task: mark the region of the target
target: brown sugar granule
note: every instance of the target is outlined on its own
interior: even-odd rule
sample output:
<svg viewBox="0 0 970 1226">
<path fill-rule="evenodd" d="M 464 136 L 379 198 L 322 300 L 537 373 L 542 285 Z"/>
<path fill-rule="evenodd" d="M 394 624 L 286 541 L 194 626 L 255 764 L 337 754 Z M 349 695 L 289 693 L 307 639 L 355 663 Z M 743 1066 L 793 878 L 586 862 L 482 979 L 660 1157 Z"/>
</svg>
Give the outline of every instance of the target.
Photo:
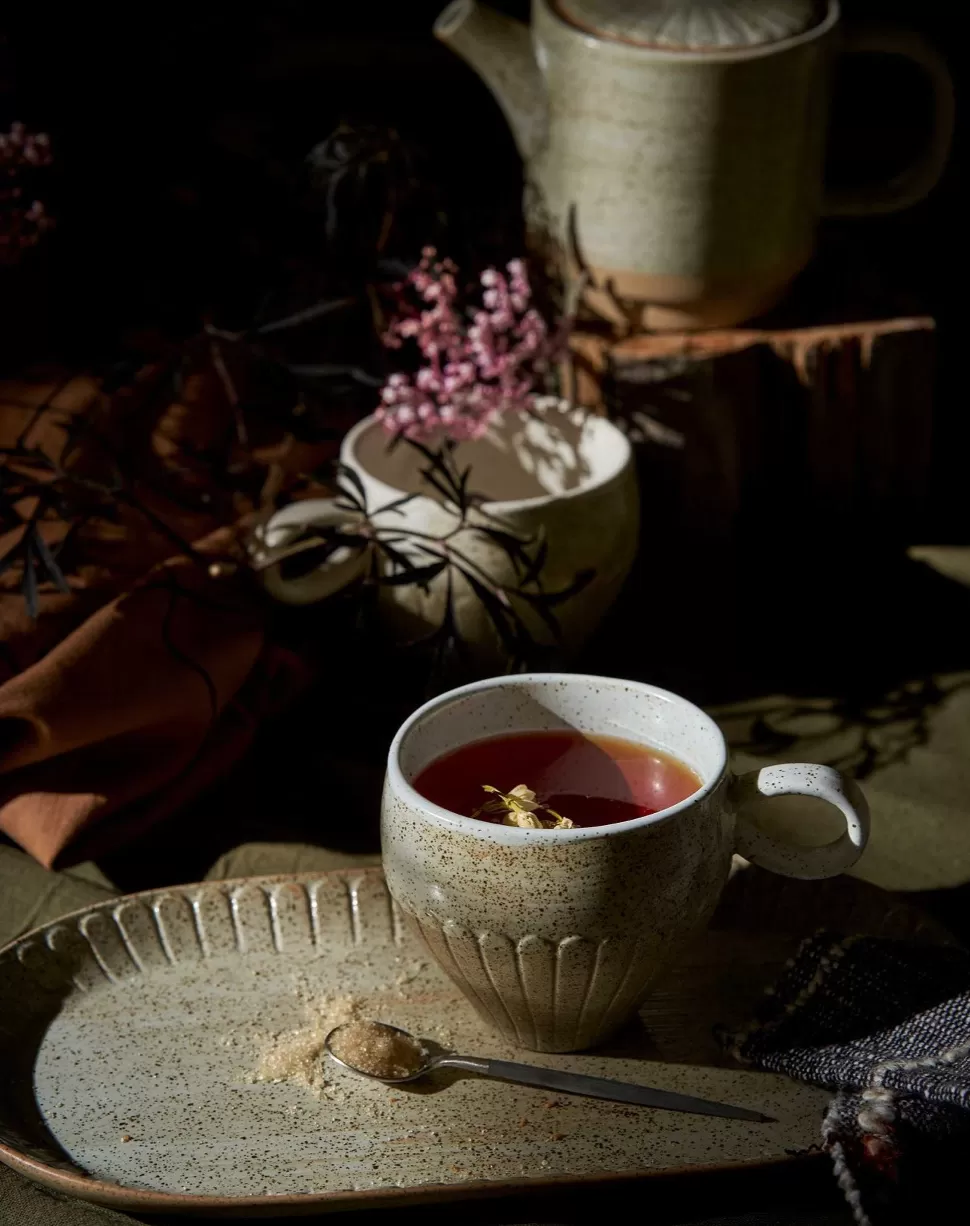
<svg viewBox="0 0 970 1226">
<path fill-rule="evenodd" d="M 275 1033 L 267 1037 L 260 1052 L 253 1079 L 258 1082 L 272 1082 L 291 1081 L 305 1085 L 319 1098 L 328 1092 L 322 1057 L 325 1040 L 331 1030 L 354 1019 L 361 1006 L 360 1001 L 351 995 L 317 998 L 307 1003 L 309 1018 L 307 1023 L 293 1030 Z"/>
<path fill-rule="evenodd" d="M 422 1048 L 414 1039 L 380 1023 L 368 1021 L 353 1021 L 339 1029 L 330 1042 L 330 1050 L 339 1059 L 354 1069 L 383 1080 L 395 1080 L 414 1076 L 425 1064 L 426 1058 Z"/>
</svg>

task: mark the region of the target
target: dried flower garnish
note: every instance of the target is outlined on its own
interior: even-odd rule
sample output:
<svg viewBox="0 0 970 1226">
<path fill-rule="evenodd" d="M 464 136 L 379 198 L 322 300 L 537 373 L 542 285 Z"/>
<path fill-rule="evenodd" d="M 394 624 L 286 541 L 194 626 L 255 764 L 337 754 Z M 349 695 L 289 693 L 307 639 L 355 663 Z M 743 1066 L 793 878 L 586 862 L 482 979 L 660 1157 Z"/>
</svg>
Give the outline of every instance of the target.
<svg viewBox="0 0 970 1226">
<path fill-rule="evenodd" d="M 495 795 L 498 799 L 487 801 L 473 813 L 473 817 L 502 815 L 502 824 L 521 828 L 544 829 L 574 829 L 574 823 L 554 810 L 537 802 L 536 793 L 525 784 L 519 784 L 507 793 L 490 785 L 481 785 L 484 791 Z"/>
</svg>

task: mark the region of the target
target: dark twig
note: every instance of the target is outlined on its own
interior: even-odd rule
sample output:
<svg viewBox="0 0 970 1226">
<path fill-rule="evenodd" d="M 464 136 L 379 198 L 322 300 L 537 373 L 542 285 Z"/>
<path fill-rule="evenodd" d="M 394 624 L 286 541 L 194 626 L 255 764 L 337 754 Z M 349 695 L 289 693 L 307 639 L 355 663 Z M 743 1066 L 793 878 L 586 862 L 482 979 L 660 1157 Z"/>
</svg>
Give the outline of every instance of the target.
<svg viewBox="0 0 970 1226">
<path fill-rule="evenodd" d="M 210 350 L 213 365 L 217 373 L 231 407 L 235 423 L 237 441 L 242 446 L 248 445 L 249 439 L 248 431 L 245 420 L 240 408 L 240 398 L 223 356 L 221 347 L 217 340 L 212 340 Z"/>
</svg>

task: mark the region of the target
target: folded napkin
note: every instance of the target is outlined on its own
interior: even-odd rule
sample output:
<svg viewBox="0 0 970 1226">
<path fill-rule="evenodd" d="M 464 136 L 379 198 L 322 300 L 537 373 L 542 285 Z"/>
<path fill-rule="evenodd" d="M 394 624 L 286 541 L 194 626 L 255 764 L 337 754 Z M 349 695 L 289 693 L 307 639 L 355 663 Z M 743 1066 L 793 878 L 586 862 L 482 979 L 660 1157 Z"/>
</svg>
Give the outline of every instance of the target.
<svg viewBox="0 0 970 1226">
<path fill-rule="evenodd" d="M 93 380 L 0 384 L 0 590 L 0 830 L 49 868 L 91 857 L 122 843 L 208 787 L 245 752 L 260 721 L 285 706 L 311 677 L 305 661 L 273 640 L 269 603 L 241 561 L 239 538 L 266 498 L 273 498 L 325 458 L 291 439 L 251 433 L 252 444 L 230 458 L 231 471 L 243 473 L 231 489 L 210 460 L 232 435 L 234 407 L 211 371 L 187 377 L 177 398 L 159 369 L 148 368 L 123 392 L 107 397 Z M 71 491 L 111 485 L 115 455 L 124 457 L 123 492 L 106 514 L 74 515 L 72 505 L 44 493 L 60 484 Z M 38 566 L 52 554 L 64 578 L 60 585 Z M 26 569 L 34 571 L 34 610 L 28 605 Z"/>
<path fill-rule="evenodd" d="M 917 1222 L 924 1213 L 930 1221 L 958 1220 L 932 1216 L 937 1206 L 962 1195 L 963 1170 L 970 1141 L 970 955 L 960 949 L 820 933 L 803 944 L 749 1028 L 729 1040 L 733 1054 L 744 1063 L 836 1090 L 822 1125 L 822 1145 L 832 1156 L 836 1174 L 860 1226 Z"/>
</svg>

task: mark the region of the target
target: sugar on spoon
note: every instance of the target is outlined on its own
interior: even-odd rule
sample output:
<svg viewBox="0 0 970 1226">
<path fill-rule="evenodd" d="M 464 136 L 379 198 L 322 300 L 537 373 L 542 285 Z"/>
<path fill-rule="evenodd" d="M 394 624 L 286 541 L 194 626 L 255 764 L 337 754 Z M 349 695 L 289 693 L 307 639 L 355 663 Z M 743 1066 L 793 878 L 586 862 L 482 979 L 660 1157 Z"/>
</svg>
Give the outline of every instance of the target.
<svg viewBox="0 0 970 1226">
<path fill-rule="evenodd" d="M 357 1074 L 389 1084 L 400 1084 L 416 1080 L 438 1069 L 458 1069 L 497 1079 L 554 1091 L 629 1103 L 656 1108 L 764 1123 L 776 1122 L 772 1117 L 748 1109 L 640 1085 L 500 1060 L 458 1055 L 450 1052 L 432 1054 L 410 1032 L 386 1023 L 373 1021 L 353 1021 L 334 1028 L 325 1038 L 325 1050 L 335 1062 Z"/>
</svg>

